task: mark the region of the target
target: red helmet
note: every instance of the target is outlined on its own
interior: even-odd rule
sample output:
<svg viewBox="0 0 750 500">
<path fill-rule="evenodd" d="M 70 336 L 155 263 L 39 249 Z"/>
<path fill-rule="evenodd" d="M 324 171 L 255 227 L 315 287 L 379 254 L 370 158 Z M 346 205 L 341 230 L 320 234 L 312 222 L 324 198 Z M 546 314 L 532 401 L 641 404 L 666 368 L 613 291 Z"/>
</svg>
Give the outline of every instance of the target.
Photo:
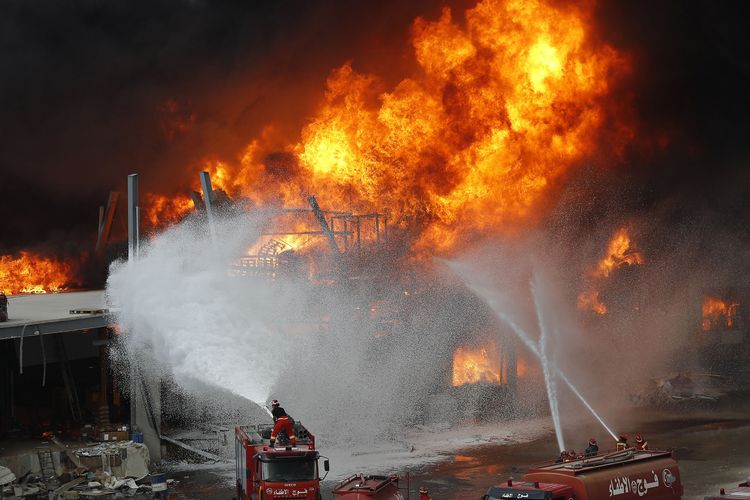
<svg viewBox="0 0 750 500">
<path fill-rule="evenodd" d="M 572 450 L 569 450 L 568 454 L 573 457 L 577 456 L 576 455 L 576 453 L 574 449 L 570 449 Z"/>
<path fill-rule="evenodd" d="M 568 455 L 568 451 L 566 450 L 562 450 L 561 452 L 561 456 L 566 456 Z"/>
<path fill-rule="evenodd" d="M 428 494 L 428 491 L 426 487 L 422 486 L 420 486 L 419 491 L 420 494 Z"/>
<path fill-rule="evenodd" d="M 622 441 L 627 441 L 628 437 L 626 434 L 622 434 L 619 436 L 619 440 Z"/>
<path fill-rule="evenodd" d="M 279 404 L 278 400 L 275 399 L 271 401 L 271 405 L 275 407 L 278 406 L 279 406 Z"/>
<path fill-rule="evenodd" d="M 635 437 L 635 441 L 639 443 L 643 442 L 643 437 L 639 434 L 638 433 Z"/>
<path fill-rule="evenodd" d="M 592 437 L 591 437 L 588 442 L 592 445 L 596 445 L 597 443 L 596 439 Z"/>
</svg>

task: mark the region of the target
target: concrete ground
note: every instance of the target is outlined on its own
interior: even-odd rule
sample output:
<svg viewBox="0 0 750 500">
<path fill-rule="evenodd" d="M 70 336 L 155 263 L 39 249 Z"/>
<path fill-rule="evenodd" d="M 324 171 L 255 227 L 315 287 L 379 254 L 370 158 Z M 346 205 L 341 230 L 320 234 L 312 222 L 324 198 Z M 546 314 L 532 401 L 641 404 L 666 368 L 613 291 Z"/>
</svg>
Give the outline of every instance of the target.
<svg viewBox="0 0 750 500">
<path fill-rule="evenodd" d="M 718 492 L 719 488 L 735 486 L 750 474 L 750 452 L 747 444 L 750 440 L 750 412 L 739 411 L 719 413 L 705 411 L 642 414 L 632 421 L 632 429 L 644 435 L 653 448 L 676 449 L 679 460 L 686 500 L 700 500 L 706 495 Z M 417 499 L 416 490 L 422 485 L 428 487 L 434 499 L 478 499 L 490 485 L 505 481 L 510 477 L 520 479 L 529 466 L 554 458 L 559 453 L 553 433 L 530 442 L 504 445 L 486 445 L 468 448 L 456 453 L 440 464 L 399 470 L 402 476 L 409 472 L 411 497 Z M 184 499 L 232 499 L 235 494 L 233 486 L 234 464 L 224 464 L 219 466 L 199 465 L 168 467 L 163 469 L 167 476 L 180 482 L 171 489 Z M 596 436 L 604 448 L 607 444 L 604 432 L 590 423 L 566 427 L 566 447 L 583 448 L 589 436 Z M 0 443 L 0 455 L 8 456 L 37 447 L 40 441 L 5 441 Z M 334 483 L 326 480 L 323 484 L 324 498 L 329 498 Z M 150 498 L 149 494 L 130 498 Z M 401 485 L 406 488 L 406 481 L 402 479 Z M 364 471 L 377 474 L 382 471 Z"/>
<path fill-rule="evenodd" d="M 644 435 L 653 448 L 668 448 L 677 450 L 686 500 L 697 500 L 708 494 L 718 492 L 719 487 L 733 487 L 750 474 L 750 455 L 747 445 L 750 440 L 750 413 L 717 414 L 709 412 L 643 414 L 631 427 Z M 490 485 L 512 478 L 520 479 L 529 466 L 555 457 L 560 453 L 553 434 L 528 443 L 507 445 L 489 445 L 467 449 L 454 455 L 450 460 L 435 466 L 399 471 L 403 474 L 410 473 L 411 498 L 419 498 L 415 493 L 420 485 L 426 485 L 435 499 L 478 499 Z M 229 499 L 235 495 L 232 487 L 233 465 L 217 467 L 197 467 L 186 470 L 174 469 L 167 476 L 181 481 L 174 489 L 182 499 L 222 498 Z M 593 435 L 604 441 L 603 431 L 589 424 L 583 424 L 566 429 L 566 437 L 581 436 L 576 442 L 565 443 L 568 447 L 583 448 L 589 436 Z M 329 498 L 333 484 L 324 481 L 324 498 Z"/>
<path fill-rule="evenodd" d="M 750 454 L 746 443 L 750 442 L 750 415 L 736 415 L 717 418 L 708 414 L 691 416 L 673 415 L 651 416 L 634 427 L 645 436 L 652 448 L 676 449 L 678 457 L 686 500 L 698 500 L 711 493 L 717 493 L 721 486 L 735 486 L 750 474 Z M 529 443 L 469 450 L 455 456 L 452 461 L 424 471 L 414 471 L 411 478 L 413 485 L 425 484 L 435 498 L 458 499 L 477 499 L 485 492 L 488 486 L 505 481 L 510 477 L 520 479 L 530 465 L 555 458 L 559 453 L 554 435 Z M 590 434 L 598 437 L 601 432 L 583 425 L 579 430 L 580 438 L 577 443 L 565 443 L 570 447 L 583 449 Z"/>
</svg>

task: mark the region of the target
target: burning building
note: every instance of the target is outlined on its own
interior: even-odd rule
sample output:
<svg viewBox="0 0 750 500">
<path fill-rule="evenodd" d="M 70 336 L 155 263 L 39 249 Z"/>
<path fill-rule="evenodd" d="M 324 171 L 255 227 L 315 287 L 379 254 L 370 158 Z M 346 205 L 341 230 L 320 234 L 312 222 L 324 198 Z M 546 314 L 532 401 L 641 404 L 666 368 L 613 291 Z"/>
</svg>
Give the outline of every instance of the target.
<svg viewBox="0 0 750 500">
<path fill-rule="evenodd" d="M 740 208 L 746 193 L 734 156 L 744 157 L 746 80 L 736 20 L 743 19 L 723 6 L 629 5 L 604 2 L 483 0 L 438 6 L 365 3 L 221 8 L 195 3 L 179 13 L 158 1 L 153 12 L 166 28 L 132 37 L 117 30 L 96 31 L 87 19 L 102 19 L 114 26 L 139 25 L 128 13 L 102 5 L 74 5 L 62 12 L 13 6 L 6 20 L 19 28 L 7 32 L 40 60 L 24 61 L 22 56 L 6 61 L 5 128 L 0 193 L 8 208 L 0 258 L 0 289 L 12 294 L 103 286 L 108 262 L 124 257 L 125 223 L 122 211 L 113 221 L 109 258 L 92 259 L 101 270 L 89 279 L 88 265 L 62 251 L 70 241 L 97 241 L 92 232 L 96 206 L 110 189 L 122 189 L 125 175 L 138 170 L 144 185 L 140 211 L 144 242 L 181 220 L 206 223 L 197 172 L 208 171 L 217 193 L 243 213 L 268 213 L 262 233 L 226 263 L 234 277 L 278 282 L 291 277 L 316 289 L 306 309 L 317 309 L 313 325 L 325 333 L 337 321 L 365 337 L 379 339 L 363 358 L 375 366 L 386 346 L 397 346 L 409 332 L 441 339 L 423 341 L 440 357 L 439 370 L 420 359 L 412 362 L 439 382 L 415 384 L 432 395 L 483 387 L 501 391 L 533 376 L 534 368 L 486 313 L 477 321 L 453 304 L 481 309 L 455 281 L 444 291 L 433 258 L 460 258 L 478 246 L 522 246 L 559 270 L 567 313 L 580 311 L 582 336 L 595 329 L 599 343 L 614 342 L 629 360 L 642 361 L 628 343 L 661 338 L 658 353 L 681 348 L 664 326 L 683 289 L 704 289 L 709 273 L 733 287 L 747 265 L 745 256 L 720 250 L 746 244 L 747 214 Z M 744 297 L 707 293 L 702 305 L 701 342 L 723 344 L 744 341 Z M 348 299 L 339 310 L 326 309 L 327 286 Z M 53 74 L 54 92 L 33 75 Z M 313 195 L 319 204 L 322 222 L 308 202 Z M 26 200 L 47 200 L 44 210 Z M 674 23 L 675 8 L 688 22 Z M 685 269 L 703 271 L 685 278 Z M 49 45 L 60 37 L 70 43 Z"/>
<path fill-rule="evenodd" d="M 747 359 L 750 354 L 750 334 L 747 327 L 747 313 L 743 305 L 749 300 L 747 288 L 704 289 L 699 305 L 700 317 L 696 321 L 696 328 L 697 344 L 703 364 L 708 369 L 724 375 L 731 376 L 743 381 L 750 381 L 750 372 L 746 369 Z"/>
</svg>

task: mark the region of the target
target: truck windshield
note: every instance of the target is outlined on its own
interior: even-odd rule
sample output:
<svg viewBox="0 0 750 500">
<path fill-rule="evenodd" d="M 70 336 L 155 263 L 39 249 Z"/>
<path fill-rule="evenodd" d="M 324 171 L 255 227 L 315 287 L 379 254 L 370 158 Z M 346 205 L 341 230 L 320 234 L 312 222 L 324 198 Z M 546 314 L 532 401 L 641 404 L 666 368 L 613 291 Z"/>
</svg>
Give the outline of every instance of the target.
<svg viewBox="0 0 750 500">
<path fill-rule="evenodd" d="M 304 460 L 302 461 L 278 461 L 262 462 L 262 474 L 263 480 L 271 482 L 279 482 L 304 481 L 317 479 L 317 460 Z"/>
</svg>

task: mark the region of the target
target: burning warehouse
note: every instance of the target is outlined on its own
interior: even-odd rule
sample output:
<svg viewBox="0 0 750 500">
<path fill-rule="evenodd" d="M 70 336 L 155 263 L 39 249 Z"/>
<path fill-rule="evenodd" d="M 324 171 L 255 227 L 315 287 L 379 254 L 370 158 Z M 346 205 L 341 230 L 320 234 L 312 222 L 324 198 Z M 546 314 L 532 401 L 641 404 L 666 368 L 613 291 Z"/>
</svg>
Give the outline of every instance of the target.
<svg viewBox="0 0 750 500">
<path fill-rule="evenodd" d="M 215 392 L 259 404 L 278 396 L 330 441 L 398 439 L 417 425 L 463 425 L 551 414 L 556 424 L 589 401 L 610 411 L 627 398 L 629 389 L 669 371 L 703 370 L 740 378 L 748 353 L 746 192 L 747 60 L 743 7 L 715 4 L 518 0 L 449 0 L 445 2 L 291 2 L 279 6 L 159 1 L 127 8 L 83 2 L 3 5 L 0 43 L 12 57 L 0 61 L 1 150 L 0 289 L 9 299 L 3 338 L 3 433 L 42 430 L 53 423 L 31 421 L 32 405 L 76 418 L 67 428 L 78 431 L 98 414 L 152 431 L 149 446 L 160 449 L 161 427 L 193 424 L 205 414 L 181 409 L 183 394 L 205 403 Z M 92 303 L 61 306 L 45 321 L 68 325 L 47 332 L 22 305 L 60 301 L 97 293 Z M 97 324 L 87 324 L 73 310 L 89 311 Z"/>
</svg>

